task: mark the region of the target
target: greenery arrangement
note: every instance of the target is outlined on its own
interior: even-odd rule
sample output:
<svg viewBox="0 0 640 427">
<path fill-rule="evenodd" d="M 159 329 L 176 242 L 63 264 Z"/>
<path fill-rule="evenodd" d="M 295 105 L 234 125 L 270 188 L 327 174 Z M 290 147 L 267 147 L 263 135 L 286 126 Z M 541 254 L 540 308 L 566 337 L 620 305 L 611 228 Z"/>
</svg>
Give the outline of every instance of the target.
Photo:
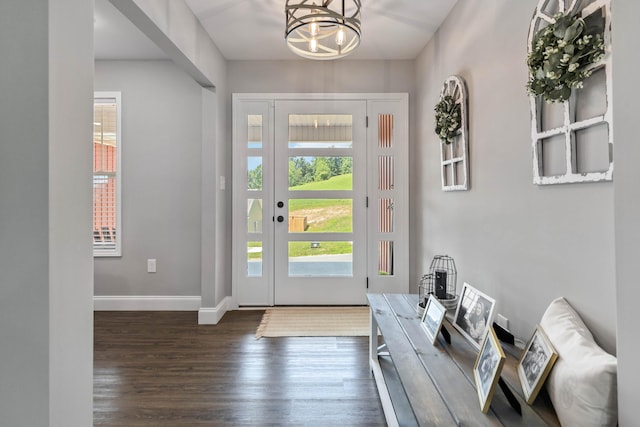
<svg viewBox="0 0 640 427">
<path fill-rule="evenodd" d="M 527 92 L 532 95 L 541 95 L 549 103 L 566 101 L 570 96 L 573 88 L 582 88 L 584 80 L 591 74 L 590 66 L 603 58 L 605 51 L 603 37 L 597 27 L 587 27 L 583 19 L 575 15 L 558 13 L 554 17 L 555 22 L 543 28 L 537 32 L 532 41 L 532 49 L 527 59 L 530 77 L 527 87 Z"/>
<path fill-rule="evenodd" d="M 453 97 L 449 95 L 444 95 L 436 105 L 434 109 L 436 113 L 435 116 L 435 132 L 439 137 L 443 143 L 450 145 L 461 126 L 461 105 L 455 101 Z"/>
</svg>

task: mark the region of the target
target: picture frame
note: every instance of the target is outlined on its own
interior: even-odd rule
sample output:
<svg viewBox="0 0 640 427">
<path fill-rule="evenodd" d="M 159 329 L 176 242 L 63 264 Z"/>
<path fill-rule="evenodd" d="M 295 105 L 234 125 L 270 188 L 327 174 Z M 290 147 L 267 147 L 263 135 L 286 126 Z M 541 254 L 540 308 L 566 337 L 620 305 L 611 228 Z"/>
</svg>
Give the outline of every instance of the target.
<svg viewBox="0 0 640 427">
<path fill-rule="evenodd" d="M 421 321 L 421 326 L 432 344 L 436 345 L 438 335 L 440 332 L 446 312 L 446 308 L 431 294 L 427 300 L 427 301 Z"/>
<path fill-rule="evenodd" d="M 517 366 L 517 370 L 520 381 L 526 402 L 531 405 L 535 400 L 540 390 L 557 359 L 558 355 L 550 341 L 539 324 L 537 325 L 520 358 Z"/>
<path fill-rule="evenodd" d="M 467 283 L 464 282 L 455 312 L 453 325 L 476 349 L 480 349 L 483 340 L 490 326 L 492 325 L 495 314 L 495 300 Z"/>
<path fill-rule="evenodd" d="M 499 381 L 501 372 L 506 358 L 492 325 L 488 329 L 474 365 L 473 372 L 482 413 L 487 413 L 497 385 Z"/>
</svg>

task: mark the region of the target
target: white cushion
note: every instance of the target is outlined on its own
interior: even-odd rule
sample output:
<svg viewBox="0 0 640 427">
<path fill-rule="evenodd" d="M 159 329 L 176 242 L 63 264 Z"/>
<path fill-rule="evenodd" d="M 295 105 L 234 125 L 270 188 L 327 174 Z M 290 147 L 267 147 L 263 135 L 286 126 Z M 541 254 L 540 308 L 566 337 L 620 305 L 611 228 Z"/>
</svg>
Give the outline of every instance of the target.
<svg viewBox="0 0 640 427">
<path fill-rule="evenodd" d="M 617 359 L 597 345 L 592 335 L 578 314 L 563 297 L 552 302 L 543 315 L 540 325 L 557 351 L 558 358 L 548 377 L 546 384 L 548 392 L 560 422 L 564 427 L 617 426 Z"/>
</svg>

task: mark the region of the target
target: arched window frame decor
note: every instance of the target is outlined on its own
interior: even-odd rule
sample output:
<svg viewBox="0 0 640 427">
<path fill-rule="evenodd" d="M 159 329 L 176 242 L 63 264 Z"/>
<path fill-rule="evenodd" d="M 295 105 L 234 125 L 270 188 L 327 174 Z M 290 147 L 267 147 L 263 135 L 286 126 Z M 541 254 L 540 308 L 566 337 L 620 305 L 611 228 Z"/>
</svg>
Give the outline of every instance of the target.
<svg viewBox="0 0 640 427">
<path fill-rule="evenodd" d="M 601 13 L 604 21 L 604 34 L 605 54 L 602 59 L 590 67 L 594 72 L 602 69 L 604 73 L 605 111 L 601 114 L 579 120 L 577 118 L 577 109 L 576 92 L 582 89 L 573 90 L 570 98 L 561 104 L 562 116 L 562 125 L 549 129 L 543 129 L 543 119 L 547 105 L 541 96 L 530 96 L 531 122 L 531 134 L 533 157 L 533 183 L 539 185 L 607 181 L 612 181 L 613 175 L 612 91 L 611 50 L 611 0 L 582 1 L 578 0 L 540 0 L 531 21 L 528 39 L 528 54 L 532 49 L 532 42 L 537 32 L 545 26 L 555 22 L 553 15 L 559 12 L 577 14 L 584 18 L 595 13 Z M 578 132 L 606 124 L 606 137 L 606 149 L 599 150 L 600 156 L 608 156 L 608 159 L 603 158 L 601 164 L 608 164 L 607 170 L 593 171 L 579 171 L 578 152 L 581 148 Z M 551 154 L 544 154 L 544 141 L 556 137 L 564 137 L 565 174 L 545 175 L 545 161 Z M 588 77 L 586 82 L 592 77 Z"/>
<path fill-rule="evenodd" d="M 452 97 L 456 103 L 460 105 L 461 115 L 461 126 L 452 142 L 448 144 L 440 141 L 441 148 L 440 152 L 441 156 L 441 178 L 443 191 L 464 191 L 469 189 L 468 141 L 468 96 L 465 81 L 459 76 L 450 76 L 444 81 L 439 100 L 441 100 L 448 95 Z"/>
</svg>

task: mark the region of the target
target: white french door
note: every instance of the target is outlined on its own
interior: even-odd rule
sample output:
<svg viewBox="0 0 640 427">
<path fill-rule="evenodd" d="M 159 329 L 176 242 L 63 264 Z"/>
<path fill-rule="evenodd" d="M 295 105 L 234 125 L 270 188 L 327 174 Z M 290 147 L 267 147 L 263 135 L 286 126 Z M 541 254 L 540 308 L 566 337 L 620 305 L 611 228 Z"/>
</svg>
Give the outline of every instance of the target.
<svg viewBox="0 0 640 427">
<path fill-rule="evenodd" d="M 274 299 L 276 305 L 307 304 L 364 304 L 366 300 L 366 221 L 356 219 L 366 217 L 366 101 L 316 100 L 309 101 L 283 100 L 275 102 L 275 172 Z"/>
<path fill-rule="evenodd" d="M 408 249 L 407 168 L 394 168 L 396 162 L 407 162 L 407 95 L 392 96 L 384 95 L 369 100 L 366 95 L 257 95 L 233 95 L 233 152 L 234 164 L 233 187 L 233 296 L 238 306 L 299 305 L 335 305 L 366 304 L 366 292 L 408 292 Z"/>
</svg>

